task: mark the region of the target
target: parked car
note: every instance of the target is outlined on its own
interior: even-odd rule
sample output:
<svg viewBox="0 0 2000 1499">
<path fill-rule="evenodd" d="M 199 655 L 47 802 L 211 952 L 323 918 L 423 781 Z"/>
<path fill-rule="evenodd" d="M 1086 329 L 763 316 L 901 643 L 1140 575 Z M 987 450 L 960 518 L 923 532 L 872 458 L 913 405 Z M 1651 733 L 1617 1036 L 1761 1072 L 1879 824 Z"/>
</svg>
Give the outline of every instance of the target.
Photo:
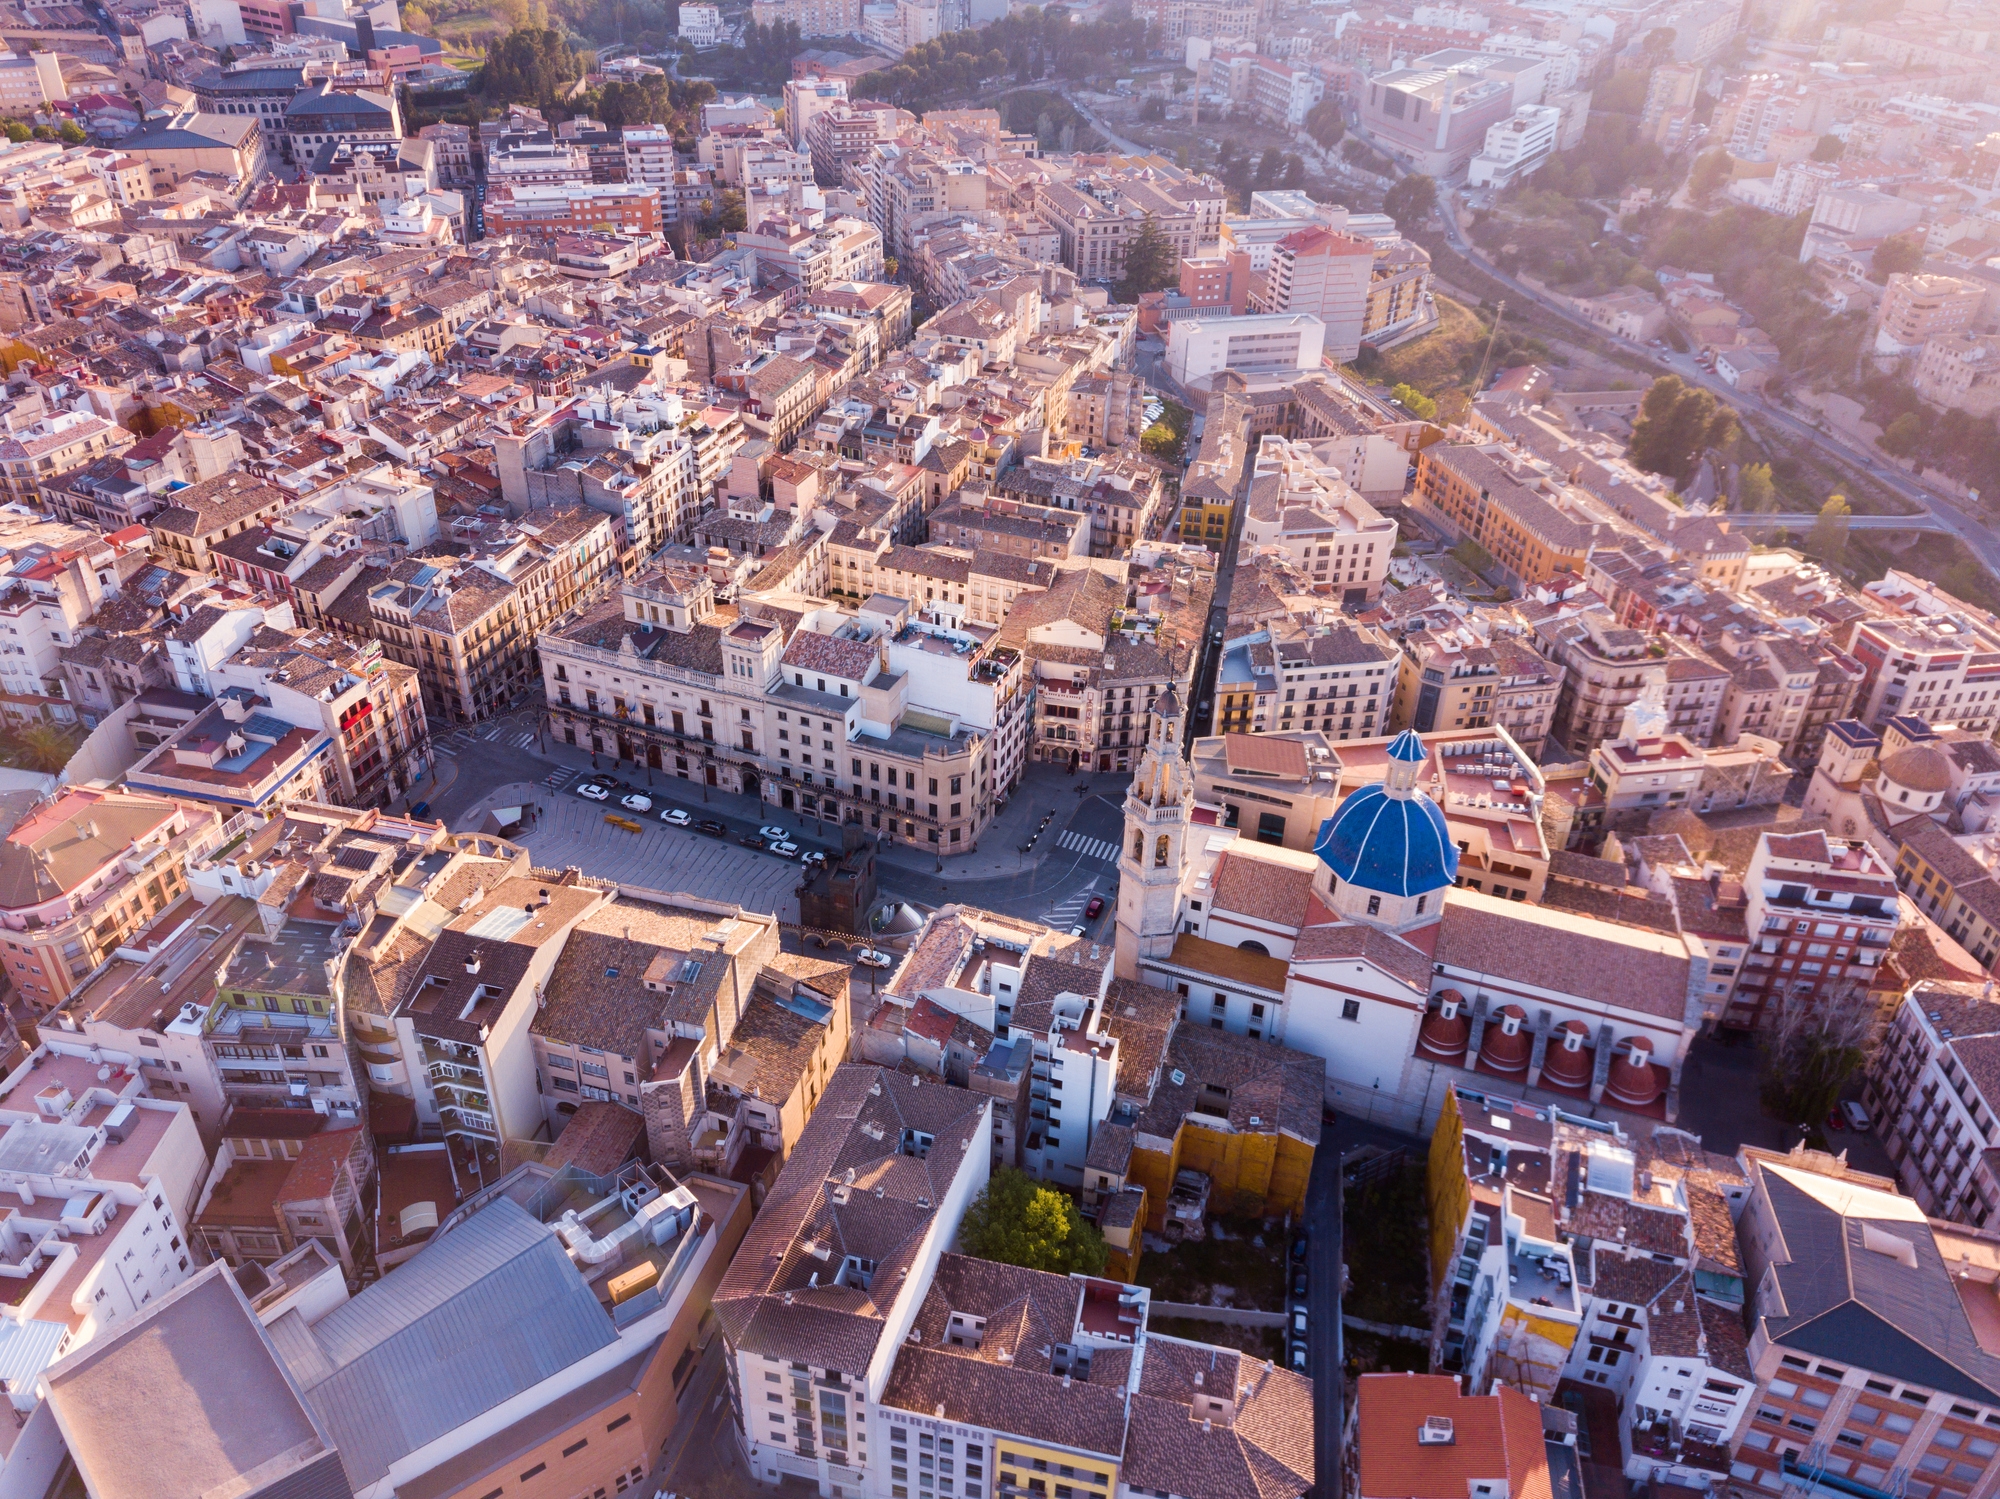
<svg viewBox="0 0 2000 1499">
<path fill-rule="evenodd" d="M 1293 1275 L 1291 1294 L 1295 1300 L 1305 1300 L 1309 1290 L 1307 1273 L 1302 1269 L 1298 1269 Z"/>
<path fill-rule="evenodd" d="M 1305 1234 L 1301 1233 L 1293 1238 L 1291 1246 L 1291 1257 L 1296 1261 L 1303 1262 L 1307 1257 L 1308 1240 Z"/>
<path fill-rule="evenodd" d="M 1305 1341 L 1308 1333 L 1309 1317 L 1305 1308 L 1299 1306 L 1292 1311 L 1290 1322 L 1291 1336 L 1302 1345 Z"/>
<path fill-rule="evenodd" d="M 1081 937 L 1085 935 L 1087 930 L 1085 926 L 1081 924 L 1076 924 L 1071 927 L 1068 934 L 1072 937 Z"/>
<path fill-rule="evenodd" d="M 428 817 L 431 810 L 427 801 L 420 801 L 409 808 L 408 815 L 413 819 L 422 819 Z"/>
<path fill-rule="evenodd" d="M 697 824 L 697 830 L 704 835 L 720 839 L 727 837 L 727 829 L 721 822 L 712 820 L 703 820 Z"/>
<path fill-rule="evenodd" d="M 582 798 L 601 802 L 610 801 L 612 791 L 609 786 L 600 783 L 586 782 L 577 786 L 577 794 Z"/>
<path fill-rule="evenodd" d="M 879 950 L 871 949 L 864 949 L 856 955 L 855 962 L 861 966 L 877 969 L 885 969 L 893 966 L 893 961 L 889 955 Z"/>
<path fill-rule="evenodd" d="M 1830 1110 L 1825 1118 L 1824 1122 L 1828 1130 L 1835 1132 L 1843 1132 L 1849 1127 L 1839 1109 Z"/>
<path fill-rule="evenodd" d="M 1865 1107 L 1857 1101 L 1847 1100 L 1840 1105 L 1841 1112 L 1855 1131 L 1864 1133 L 1872 1130 L 1872 1121 Z"/>
<path fill-rule="evenodd" d="M 1100 915 L 1104 908 L 1105 902 L 1102 896 L 1092 896 L 1085 909 L 1085 919 L 1093 919 Z"/>
<path fill-rule="evenodd" d="M 644 812 L 651 810 L 653 800 L 642 792 L 632 792 L 620 797 L 620 805 L 629 811 Z"/>
<path fill-rule="evenodd" d="M 790 831 L 780 826 L 772 825 L 762 826 L 758 831 L 761 836 L 770 840 L 785 840 L 791 837 Z"/>
<path fill-rule="evenodd" d="M 799 856 L 801 851 L 799 845 L 788 840 L 782 839 L 768 844 L 767 851 L 784 858 L 795 859 Z"/>
<path fill-rule="evenodd" d="M 1296 1372 L 1304 1373 L 1307 1368 L 1307 1350 L 1304 1344 L 1294 1344 L 1290 1353 L 1290 1368 Z"/>
<path fill-rule="evenodd" d="M 678 827 L 687 827 L 691 825 L 692 821 L 690 814 L 682 808 L 665 808 L 659 814 L 661 822 Z"/>
</svg>

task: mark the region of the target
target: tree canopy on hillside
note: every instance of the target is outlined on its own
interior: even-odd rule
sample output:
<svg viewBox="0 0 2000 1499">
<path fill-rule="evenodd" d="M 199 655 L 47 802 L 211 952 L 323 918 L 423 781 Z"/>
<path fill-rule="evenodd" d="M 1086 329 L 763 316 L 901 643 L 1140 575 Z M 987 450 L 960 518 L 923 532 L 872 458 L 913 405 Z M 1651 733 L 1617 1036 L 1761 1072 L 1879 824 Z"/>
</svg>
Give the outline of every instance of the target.
<svg viewBox="0 0 2000 1499">
<path fill-rule="evenodd" d="M 547 26 L 521 26 L 486 47 L 486 68 L 480 69 L 480 93 L 491 104 L 535 104 L 546 111 L 566 89 L 584 75 L 584 66 L 562 33 Z"/>
<path fill-rule="evenodd" d="M 529 103 L 545 109 L 553 105 L 561 92 L 583 75 L 582 63 L 562 32 L 551 28 L 521 27 L 486 48 L 486 62 L 480 74 L 478 90 L 486 100 L 493 104 Z"/>
<path fill-rule="evenodd" d="M 1631 460 L 1641 468 L 1670 477 L 1680 488 L 1691 482 L 1701 457 L 1710 450 L 1724 446 L 1736 435 L 1734 415 L 1707 390 L 1686 384 L 1678 376 L 1668 375 L 1656 379 L 1644 397 L 1628 450 Z"/>
</svg>

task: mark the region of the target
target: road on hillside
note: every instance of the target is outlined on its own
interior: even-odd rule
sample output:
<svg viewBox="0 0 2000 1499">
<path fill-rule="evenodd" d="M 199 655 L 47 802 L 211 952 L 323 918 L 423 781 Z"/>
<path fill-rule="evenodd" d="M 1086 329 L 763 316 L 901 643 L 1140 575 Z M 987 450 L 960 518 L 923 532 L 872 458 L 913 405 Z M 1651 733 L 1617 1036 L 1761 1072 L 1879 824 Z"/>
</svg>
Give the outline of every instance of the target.
<svg viewBox="0 0 2000 1499">
<path fill-rule="evenodd" d="M 1785 434 L 1811 443 L 1837 461 L 1879 483 L 1926 512 L 1939 529 L 1958 537 L 1994 576 L 2000 577 L 2000 536 L 1888 463 L 1766 401 L 1763 397 L 1739 391 L 1705 368 L 1690 354 L 1660 353 L 1635 347 L 1633 351 L 1650 358 L 1688 382 L 1702 386 L 1740 412 L 1754 414 Z M 1439 213 L 1448 242 L 1471 264 L 1509 289 L 1511 293 L 1587 333 L 1601 337 L 1602 331 L 1552 298 L 1499 269 L 1466 239 L 1451 208 L 1450 192 L 1441 190 Z"/>
</svg>

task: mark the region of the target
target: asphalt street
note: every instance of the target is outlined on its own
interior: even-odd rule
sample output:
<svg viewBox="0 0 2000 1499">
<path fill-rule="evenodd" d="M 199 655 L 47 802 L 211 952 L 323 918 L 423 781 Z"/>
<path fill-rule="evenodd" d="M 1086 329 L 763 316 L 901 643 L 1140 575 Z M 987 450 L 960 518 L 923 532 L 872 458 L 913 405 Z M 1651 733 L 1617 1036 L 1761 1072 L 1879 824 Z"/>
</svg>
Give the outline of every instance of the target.
<svg viewBox="0 0 2000 1499">
<path fill-rule="evenodd" d="M 613 772 L 632 787 L 655 794 L 654 806 L 644 814 L 626 814 L 617 805 L 584 801 L 573 788 L 588 771 L 586 760 L 538 733 L 535 713 L 525 711 L 486 723 L 433 733 L 438 772 L 412 791 L 412 801 L 429 806 L 427 815 L 457 828 L 504 786 L 527 782 L 540 793 L 521 797 L 542 807 L 541 824 L 522 839 L 549 868 L 573 864 L 587 872 L 641 886 L 740 902 L 795 922 L 798 865 L 736 845 L 735 838 L 766 824 L 785 825 L 804 848 L 839 849 L 835 827 L 694 783 L 623 764 Z M 958 901 L 1068 929 L 1081 924 L 1092 941 L 1109 941 L 1126 777 L 1100 773 L 1071 780 L 1047 777 L 1024 793 L 1057 814 L 1029 852 L 1014 852 L 1015 872 L 968 879 L 883 857 L 877 865 L 881 895 L 927 909 Z M 658 813 L 670 805 L 724 823 L 729 838 L 720 840 L 660 823 Z M 631 817 L 644 831 L 635 834 L 603 820 L 610 813 Z M 1091 897 L 1106 896 L 1106 907 L 1093 921 L 1082 915 Z M 987 862 L 1005 866 L 1005 854 Z"/>
<path fill-rule="evenodd" d="M 2000 538 L 1980 522 L 1929 491 L 1875 453 L 1865 451 L 1766 401 L 1761 395 L 1742 393 L 1699 364 L 1692 354 L 1661 353 L 1630 344 L 1631 351 L 1650 357 L 1688 382 L 1702 386 L 1742 414 L 1752 415 L 1794 438 L 1810 442 L 1831 457 L 1859 471 L 1925 511 L 1940 528 L 1958 537 L 1989 570 L 2000 577 Z M 1508 288 L 1510 292 L 1596 338 L 1603 332 L 1553 299 L 1498 268 L 1464 237 L 1447 193 L 1441 194 L 1439 214 L 1449 243 L 1473 265 Z"/>
</svg>

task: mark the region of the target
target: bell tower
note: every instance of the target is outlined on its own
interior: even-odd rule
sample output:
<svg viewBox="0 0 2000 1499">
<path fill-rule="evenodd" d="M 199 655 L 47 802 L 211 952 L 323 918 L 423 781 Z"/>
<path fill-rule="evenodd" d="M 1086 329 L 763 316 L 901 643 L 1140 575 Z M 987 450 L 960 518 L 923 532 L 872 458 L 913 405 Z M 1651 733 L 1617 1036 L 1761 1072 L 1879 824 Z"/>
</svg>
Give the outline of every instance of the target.
<svg viewBox="0 0 2000 1499">
<path fill-rule="evenodd" d="M 1181 752 L 1183 710 L 1171 686 L 1159 696 L 1151 710 L 1150 733 L 1125 801 L 1123 844 L 1120 857 L 1115 971 L 1119 977 L 1138 980 L 1140 959 L 1164 956 L 1171 950 L 1180 922 L 1181 890 L 1194 802 L 1192 771 Z"/>
</svg>

